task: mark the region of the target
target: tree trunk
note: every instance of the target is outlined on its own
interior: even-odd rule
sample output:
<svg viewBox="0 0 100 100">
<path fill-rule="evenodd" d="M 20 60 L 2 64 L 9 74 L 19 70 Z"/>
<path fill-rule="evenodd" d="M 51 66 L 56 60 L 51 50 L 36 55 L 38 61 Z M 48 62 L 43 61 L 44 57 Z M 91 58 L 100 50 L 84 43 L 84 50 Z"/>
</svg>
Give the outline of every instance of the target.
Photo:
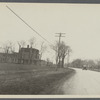
<svg viewBox="0 0 100 100">
<path fill-rule="evenodd" d="M 64 61 L 65 57 L 63 57 L 62 60 L 62 68 L 64 68 Z"/>
<path fill-rule="evenodd" d="M 56 65 L 58 65 L 58 56 L 56 56 Z"/>
<path fill-rule="evenodd" d="M 62 58 L 58 57 L 58 67 L 61 67 L 61 59 Z"/>
</svg>

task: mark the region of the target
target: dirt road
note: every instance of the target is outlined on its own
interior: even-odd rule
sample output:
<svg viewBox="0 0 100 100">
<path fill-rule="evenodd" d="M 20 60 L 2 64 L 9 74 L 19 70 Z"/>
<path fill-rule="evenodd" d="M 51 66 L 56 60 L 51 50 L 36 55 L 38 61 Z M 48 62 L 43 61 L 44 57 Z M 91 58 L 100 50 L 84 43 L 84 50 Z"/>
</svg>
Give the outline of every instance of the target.
<svg viewBox="0 0 100 100">
<path fill-rule="evenodd" d="M 67 79 L 64 83 L 60 88 L 63 93 L 63 94 L 70 95 L 100 95 L 100 72 L 91 71 L 87 70 L 77 69 L 75 67 L 76 74 L 74 74 L 71 78 Z"/>
</svg>

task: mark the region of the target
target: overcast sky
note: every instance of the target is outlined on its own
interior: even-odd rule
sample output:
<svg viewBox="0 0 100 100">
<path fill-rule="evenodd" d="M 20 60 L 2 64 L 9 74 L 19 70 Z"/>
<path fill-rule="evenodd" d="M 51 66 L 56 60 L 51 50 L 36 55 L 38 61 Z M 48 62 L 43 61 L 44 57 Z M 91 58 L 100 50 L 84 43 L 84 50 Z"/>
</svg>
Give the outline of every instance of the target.
<svg viewBox="0 0 100 100">
<path fill-rule="evenodd" d="M 53 44 L 54 44 L 57 39 L 59 38 L 55 37 L 55 33 L 60 33 L 58 32 L 66 33 L 64 38 L 60 39 L 66 42 L 66 44 L 70 45 L 73 51 L 73 52 L 71 55 L 71 60 L 74 59 L 78 58 L 85 59 L 99 59 L 100 57 L 100 5 L 98 4 L 45 4 L 35 4 L 37 3 L 29 4 L 28 3 L 22 4 L 24 3 L 17 4 L 11 3 L 13 4 L 7 3 L 0 3 L 0 43 L 2 43 L 8 40 L 16 42 L 17 41 L 24 40 L 28 40 L 32 37 L 34 36 L 36 38 L 37 42 L 37 48 L 39 48 L 39 44 L 44 40 L 40 37 L 28 27 L 18 18 L 8 9 L 7 9 L 6 5 L 8 6 L 22 18 L 31 26 L 37 31 L 45 38 Z M 51 51 L 45 53 L 44 58 L 45 60 L 48 56 L 53 62 L 54 58 L 54 52 L 50 50 L 49 46 L 48 47 L 48 51 Z M 46 43 L 46 45 L 50 45 L 47 43 Z"/>
</svg>

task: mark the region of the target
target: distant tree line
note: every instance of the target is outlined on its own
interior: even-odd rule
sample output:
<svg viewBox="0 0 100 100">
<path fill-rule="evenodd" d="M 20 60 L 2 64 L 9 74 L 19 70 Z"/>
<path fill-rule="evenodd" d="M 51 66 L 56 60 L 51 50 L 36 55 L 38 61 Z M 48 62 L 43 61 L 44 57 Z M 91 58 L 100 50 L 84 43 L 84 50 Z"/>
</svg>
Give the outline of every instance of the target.
<svg viewBox="0 0 100 100">
<path fill-rule="evenodd" d="M 91 70 L 95 70 L 100 71 L 100 59 L 96 60 L 84 60 L 80 59 L 76 59 L 72 61 L 69 66 L 71 67 L 78 68 L 82 68 L 85 64 L 87 68 Z"/>
</svg>

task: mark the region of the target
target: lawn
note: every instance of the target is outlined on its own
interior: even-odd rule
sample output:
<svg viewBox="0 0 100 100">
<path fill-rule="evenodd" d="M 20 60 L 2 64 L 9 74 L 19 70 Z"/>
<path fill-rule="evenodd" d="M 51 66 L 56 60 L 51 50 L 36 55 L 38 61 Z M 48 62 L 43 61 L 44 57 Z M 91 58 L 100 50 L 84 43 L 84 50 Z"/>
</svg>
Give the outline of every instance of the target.
<svg viewBox="0 0 100 100">
<path fill-rule="evenodd" d="M 1 63 L 0 66 L 0 94 L 14 94 L 12 95 L 16 94 L 20 95 L 21 94 L 51 94 L 54 90 L 54 86 L 58 84 L 60 80 L 66 76 L 67 76 L 72 73 L 74 72 L 74 70 L 66 68 L 60 68 L 56 70 L 57 69 L 53 67 L 41 66 L 29 65 L 13 64 L 7 64 Z"/>
</svg>

